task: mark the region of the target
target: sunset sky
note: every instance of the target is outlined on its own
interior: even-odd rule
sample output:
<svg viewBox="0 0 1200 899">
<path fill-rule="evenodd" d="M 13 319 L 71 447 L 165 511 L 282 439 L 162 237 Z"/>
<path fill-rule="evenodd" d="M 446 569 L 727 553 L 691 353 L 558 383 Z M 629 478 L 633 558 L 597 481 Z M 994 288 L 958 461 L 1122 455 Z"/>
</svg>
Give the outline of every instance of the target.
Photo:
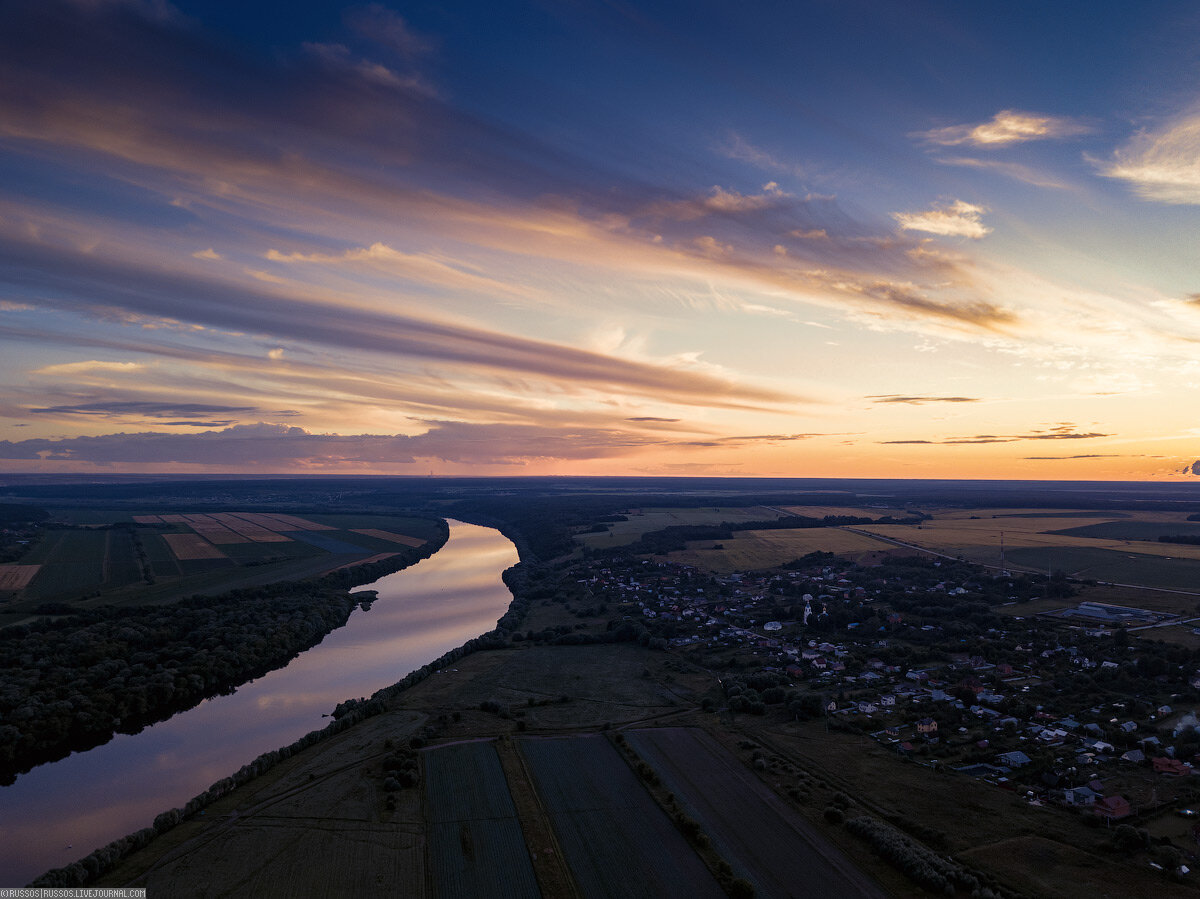
<svg viewBox="0 0 1200 899">
<path fill-rule="evenodd" d="M 747 2 L 322 3 L 166 0 L 7 0 L 0 12 L 0 471 L 696 475 L 1097 479 L 1195 478 L 1200 468 L 1200 10 L 1194 2 Z"/>
</svg>

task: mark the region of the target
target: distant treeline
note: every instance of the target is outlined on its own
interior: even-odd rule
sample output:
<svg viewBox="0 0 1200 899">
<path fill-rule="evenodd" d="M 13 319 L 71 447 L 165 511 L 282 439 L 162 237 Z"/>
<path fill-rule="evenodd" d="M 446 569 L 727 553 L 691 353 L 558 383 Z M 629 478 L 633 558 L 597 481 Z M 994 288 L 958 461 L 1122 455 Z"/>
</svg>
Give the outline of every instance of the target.
<svg viewBox="0 0 1200 899">
<path fill-rule="evenodd" d="M 0 526 L 27 523 L 40 523 L 45 521 L 50 517 L 48 512 L 38 507 L 22 504 L 0 503 Z"/>
<path fill-rule="evenodd" d="M 1191 535 L 1183 534 L 1181 535 L 1162 535 L 1157 538 L 1159 542 L 1176 544 L 1193 545 L 1200 545 L 1200 535 Z"/>
<path fill-rule="evenodd" d="M 108 741 L 115 732 L 132 733 L 277 668 L 345 623 L 357 601 L 346 590 L 403 568 L 434 553 L 447 539 L 444 523 L 439 536 L 420 548 L 399 548 L 396 556 L 375 563 L 339 570 L 311 580 L 240 589 L 215 597 L 194 597 L 172 605 L 136 608 L 106 607 L 74 611 L 69 617 L 13 626 L 0 631 L 0 783 L 9 783 L 20 771 Z"/>
</svg>

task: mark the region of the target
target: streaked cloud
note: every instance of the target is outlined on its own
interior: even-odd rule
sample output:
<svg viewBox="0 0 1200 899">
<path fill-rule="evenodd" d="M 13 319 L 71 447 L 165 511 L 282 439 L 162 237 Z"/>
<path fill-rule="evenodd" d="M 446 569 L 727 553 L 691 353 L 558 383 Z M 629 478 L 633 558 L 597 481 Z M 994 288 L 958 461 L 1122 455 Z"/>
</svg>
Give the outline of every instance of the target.
<svg viewBox="0 0 1200 899">
<path fill-rule="evenodd" d="M 987 208 L 960 200 L 956 200 L 950 203 L 935 206 L 928 211 L 916 213 L 893 213 L 893 217 L 903 230 L 919 231 L 936 235 L 962 237 L 978 240 L 990 233 L 992 229 L 983 224 L 981 218 Z"/>
<path fill-rule="evenodd" d="M 941 156 L 934 158 L 939 164 L 990 171 L 1023 183 L 1042 188 L 1058 190 L 1068 190 L 1073 189 L 1071 185 L 1053 175 L 1038 170 L 1024 164 L 992 159 L 982 159 L 974 157 L 950 157 Z"/>
<path fill-rule="evenodd" d="M 923 132 L 916 132 L 912 136 L 925 142 L 942 146 L 970 145 L 980 147 L 1002 147 L 1035 140 L 1058 139 L 1089 133 L 1092 129 L 1089 125 L 1077 119 L 1008 109 L 998 112 L 991 120 L 982 123 L 947 126 Z"/>
<path fill-rule="evenodd" d="M 960 445 L 1004 443 L 1027 441 L 1096 439 L 1115 436 L 1110 433 L 1076 431 L 1073 424 L 1063 424 L 1044 430 L 1037 430 L 1021 434 L 979 434 L 961 437 L 952 437 L 932 440 L 920 439 L 879 441 L 883 444 L 892 445 L 901 444 Z"/>
<path fill-rule="evenodd" d="M 932 403 L 973 403 L 980 402 L 979 398 L 958 396 L 917 396 L 895 395 L 871 395 L 866 397 L 878 404 L 899 404 L 920 405 Z"/>
<path fill-rule="evenodd" d="M 1098 164 L 1101 175 L 1127 182 L 1136 194 L 1146 199 L 1173 204 L 1200 205 L 1200 107 L 1178 118 L 1161 129 L 1141 132 L 1116 151 L 1111 160 Z"/>
</svg>

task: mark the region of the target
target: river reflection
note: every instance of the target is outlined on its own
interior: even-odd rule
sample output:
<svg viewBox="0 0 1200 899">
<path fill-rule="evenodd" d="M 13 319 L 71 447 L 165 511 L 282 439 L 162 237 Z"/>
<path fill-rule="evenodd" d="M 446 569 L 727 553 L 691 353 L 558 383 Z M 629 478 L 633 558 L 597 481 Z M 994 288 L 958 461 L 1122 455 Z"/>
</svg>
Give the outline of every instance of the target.
<svg viewBox="0 0 1200 899">
<path fill-rule="evenodd" d="M 518 561 L 515 546 L 495 530 L 451 521 L 448 543 L 430 558 L 367 586 L 380 592 L 370 611 L 355 610 L 347 624 L 279 670 L 134 735 L 119 735 L 107 744 L 34 769 L 0 792 L 0 886 L 20 886 L 48 869 L 68 864 L 121 836 L 150 824 L 158 813 L 180 805 L 267 750 L 276 749 L 329 722 L 321 717 L 344 699 L 370 695 L 462 643 L 493 628 L 512 598 L 500 573 Z"/>
</svg>

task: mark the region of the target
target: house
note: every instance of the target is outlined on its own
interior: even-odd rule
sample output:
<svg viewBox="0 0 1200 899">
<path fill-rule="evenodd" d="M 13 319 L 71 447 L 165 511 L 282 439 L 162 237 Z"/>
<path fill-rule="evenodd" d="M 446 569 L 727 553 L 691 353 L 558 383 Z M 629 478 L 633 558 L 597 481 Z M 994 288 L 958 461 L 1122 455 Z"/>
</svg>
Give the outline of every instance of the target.
<svg viewBox="0 0 1200 899">
<path fill-rule="evenodd" d="M 1132 733 L 1136 731 L 1138 727 L 1137 723 L 1133 721 L 1126 721 L 1119 726 L 1121 730 L 1127 733 Z"/>
<path fill-rule="evenodd" d="M 1016 750 L 1000 754 L 997 758 L 1001 763 L 1013 768 L 1023 766 L 1028 764 L 1032 761 L 1029 756 L 1019 750 Z"/>
<path fill-rule="evenodd" d="M 1132 812 L 1129 802 L 1123 796 L 1114 796 L 1110 797 L 1103 797 L 1095 801 L 1093 806 L 1094 812 L 1099 816 L 1111 820 L 1118 820 L 1129 816 Z"/>
<path fill-rule="evenodd" d="M 1180 760 L 1166 757 L 1156 757 L 1151 759 L 1151 763 L 1155 773 L 1165 774 L 1173 776 L 1185 776 L 1191 773 L 1191 769 L 1187 764 Z"/>
<path fill-rule="evenodd" d="M 930 717 L 926 717 L 919 720 L 916 725 L 918 733 L 924 735 L 932 735 L 937 733 L 938 727 L 936 720 Z"/>
<path fill-rule="evenodd" d="M 1146 759 L 1143 751 L 1139 749 L 1133 749 L 1135 750 L 1130 750 L 1121 755 L 1121 760 L 1133 763 L 1141 763 Z"/>
<path fill-rule="evenodd" d="M 1097 794 L 1089 786 L 1081 786 L 1079 787 L 1069 788 L 1063 791 L 1063 800 L 1065 804 L 1076 806 L 1093 806 L 1097 798 Z"/>
</svg>

